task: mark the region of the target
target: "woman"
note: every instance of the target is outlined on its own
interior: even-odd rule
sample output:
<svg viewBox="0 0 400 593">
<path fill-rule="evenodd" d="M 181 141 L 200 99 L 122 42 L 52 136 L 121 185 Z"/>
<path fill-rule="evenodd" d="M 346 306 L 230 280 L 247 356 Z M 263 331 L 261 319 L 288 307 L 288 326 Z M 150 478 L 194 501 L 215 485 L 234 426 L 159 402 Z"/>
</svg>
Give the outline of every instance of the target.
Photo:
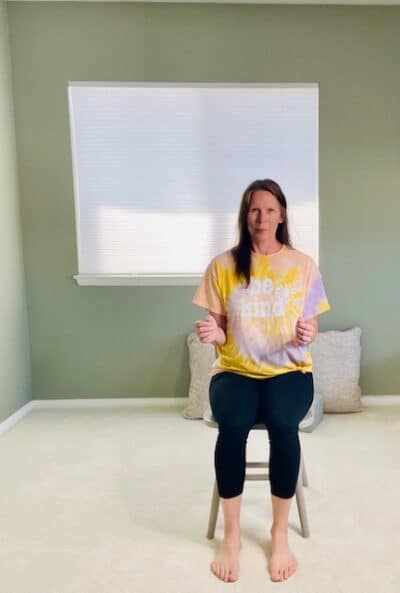
<svg viewBox="0 0 400 593">
<path fill-rule="evenodd" d="M 245 474 L 246 441 L 249 431 L 256 422 L 265 423 L 269 441 L 269 466 L 273 519 L 271 530 L 271 555 L 268 565 L 271 581 L 287 580 L 295 571 L 298 563 L 288 544 L 288 518 L 292 498 L 294 494 L 300 465 L 300 445 L 297 427 L 312 404 L 313 396 L 312 362 L 308 347 L 318 332 L 317 316 L 330 308 L 319 271 L 311 257 L 293 248 L 289 236 L 286 199 L 279 185 L 271 179 L 252 181 L 242 196 L 239 213 L 239 242 L 235 247 L 214 257 L 208 266 L 193 299 L 194 303 L 209 310 L 204 321 L 196 321 L 196 331 L 201 342 L 215 344 L 218 356 L 212 367 L 209 392 L 212 411 L 219 427 L 215 451 L 215 471 L 224 517 L 224 539 L 210 568 L 216 576 L 225 582 L 238 580 L 240 541 L 239 515 Z"/>
</svg>

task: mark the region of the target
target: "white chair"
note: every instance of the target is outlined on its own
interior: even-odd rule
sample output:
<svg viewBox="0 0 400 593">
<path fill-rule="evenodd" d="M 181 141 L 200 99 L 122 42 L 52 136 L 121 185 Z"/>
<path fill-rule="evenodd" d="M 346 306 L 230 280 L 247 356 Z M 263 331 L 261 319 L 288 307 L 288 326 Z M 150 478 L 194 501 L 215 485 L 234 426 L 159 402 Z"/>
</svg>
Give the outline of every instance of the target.
<svg viewBox="0 0 400 593">
<path fill-rule="evenodd" d="M 302 537 L 306 538 L 310 536 L 309 524 L 306 509 L 304 495 L 303 486 L 308 486 L 308 481 L 302 452 L 301 450 L 300 461 L 300 467 L 295 494 L 301 528 Z M 220 501 L 216 479 L 214 485 L 211 504 L 207 534 L 207 539 L 213 539 L 215 531 Z M 203 418 L 206 425 L 214 428 L 218 428 L 218 424 L 213 417 L 211 408 L 207 408 L 204 414 Z M 245 480 L 251 480 L 256 481 L 269 479 L 269 473 L 246 473 Z M 263 468 L 268 468 L 268 462 L 252 462 L 246 461 L 246 469 Z M 255 424 L 251 430 L 266 430 L 265 424 Z"/>
</svg>

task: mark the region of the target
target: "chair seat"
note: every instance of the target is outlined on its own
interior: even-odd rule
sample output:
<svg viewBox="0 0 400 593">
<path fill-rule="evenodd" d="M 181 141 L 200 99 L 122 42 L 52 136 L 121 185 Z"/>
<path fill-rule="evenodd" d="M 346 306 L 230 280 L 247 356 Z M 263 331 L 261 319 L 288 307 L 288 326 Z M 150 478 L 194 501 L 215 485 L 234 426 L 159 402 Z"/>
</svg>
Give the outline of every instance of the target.
<svg viewBox="0 0 400 593">
<path fill-rule="evenodd" d="M 314 392 L 313 401 L 307 413 L 303 419 L 299 424 L 299 430 L 302 432 L 311 432 L 319 425 L 323 418 L 324 412 L 324 401 L 322 397 L 318 392 Z M 210 406 L 208 406 L 203 415 L 203 419 L 208 426 L 216 428 L 218 425 L 213 416 Z M 265 424 L 261 423 L 253 425 L 252 429 L 261 430 L 265 430 L 266 428 Z"/>
</svg>

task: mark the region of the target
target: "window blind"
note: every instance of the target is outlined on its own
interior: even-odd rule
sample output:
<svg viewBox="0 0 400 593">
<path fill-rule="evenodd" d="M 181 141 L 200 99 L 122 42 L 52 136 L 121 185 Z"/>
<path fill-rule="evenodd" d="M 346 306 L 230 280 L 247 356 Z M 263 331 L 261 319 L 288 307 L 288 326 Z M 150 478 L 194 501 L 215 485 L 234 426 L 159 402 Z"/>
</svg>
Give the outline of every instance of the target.
<svg viewBox="0 0 400 593">
<path fill-rule="evenodd" d="M 269 177 L 280 183 L 288 201 L 290 230 L 295 246 L 318 260 L 318 84 L 135 84 L 70 82 L 68 86 L 79 274 L 151 276 L 201 275 L 213 256 L 237 243 L 237 219 L 241 196 L 246 186 L 255 179 Z"/>
</svg>

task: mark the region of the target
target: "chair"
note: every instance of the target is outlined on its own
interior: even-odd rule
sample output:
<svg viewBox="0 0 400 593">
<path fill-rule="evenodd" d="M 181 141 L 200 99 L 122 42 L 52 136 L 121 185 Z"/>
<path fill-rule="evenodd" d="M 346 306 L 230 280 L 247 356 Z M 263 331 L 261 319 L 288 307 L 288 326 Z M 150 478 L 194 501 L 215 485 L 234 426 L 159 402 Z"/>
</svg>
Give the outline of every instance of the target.
<svg viewBox="0 0 400 593">
<path fill-rule="evenodd" d="M 300 461 L 300 467 L 295 494 L 301 529 L 302 536 L 306 538 L 310 536 L 309 524 L 306 510 L 303 486 L 308 486 L 308 481 L 302 452 L 301 450 Z M 213 539 L 214 537 L 220 502 L 216 479 L 214 485 L 211 504 L 207 534 L 207 539 Z M 218 424 L 213 417 L 210 406 L 205 411 L 203 418 L 206 425 L 214 428 L 218 428 Z M 257 481 L 269 479 L 269 473 L 246 473 L 245 480 Z M 268 462 L 250 462 L 246 461 L 246 470 L 257 468 L 268 468 Z M 255 424 L 251 430 L 266 430 L 265 424 Z"/>
</svg>

